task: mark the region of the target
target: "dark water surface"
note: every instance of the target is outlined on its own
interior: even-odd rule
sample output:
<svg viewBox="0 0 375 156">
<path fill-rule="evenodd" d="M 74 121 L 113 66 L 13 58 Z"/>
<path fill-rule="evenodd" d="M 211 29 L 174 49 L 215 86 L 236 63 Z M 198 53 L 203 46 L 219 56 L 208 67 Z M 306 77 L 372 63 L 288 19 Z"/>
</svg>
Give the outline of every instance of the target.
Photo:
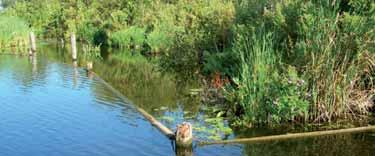
<svg viewBox="0 0 375 156">
<path fill-rule="evenodd" d="M 96 63 L 96 72 L 128 98 L 130 102 L 124 101 L 113 93 L 96 77 L 89 75 L 81 68 L 74 68 L 65 56 L 60 56 L 54 49 L 45 48 L 36 58 L 32 59 L 18 56 L 0 55 L 0 156 L 23 156 L 27 155 L 44 156 L 94 156 L 145 155 L 175 155 L 171 142 L 160 133 L 157 129 L 153 127 L 133 108 L 136 105 L 145 109 L 157 117 L 169 116 L 175 119 L 169 122 L 162 120 L 168 127 L 174 127 L 176 123 L 186 120 L 199 123 L 204 119 L 204 114 L 200 111 L 198 102 L 192 98 L 187 98 L 183 96 L 186 86 L 179 86 L 178 82 L 168 81 L 168 77 L 133 73 L 129 75 L 122 73 L 127 71 L 118 71 L 116 64 L 108 62 Z M 194 146 L 194 155 L 211 155 L 215 156 L 222 155 L 295 155 L 374 155 L 375 147 L 375 133 L 370 132 L 366 133 L 352 134 L 254 144 L 217 145 L 200 147 Z M 271 134 L 282 134 L 296 130 L 283 128 L 274 129 L 266 128 L 260 128 L 243 131 L 234 131 L 228 138 L 270 135 Z M 141 70 L 137 67 L 127 67 L 131 71 Z M 116 73 L 120 75 L 111 75 Z"/>
</svg>

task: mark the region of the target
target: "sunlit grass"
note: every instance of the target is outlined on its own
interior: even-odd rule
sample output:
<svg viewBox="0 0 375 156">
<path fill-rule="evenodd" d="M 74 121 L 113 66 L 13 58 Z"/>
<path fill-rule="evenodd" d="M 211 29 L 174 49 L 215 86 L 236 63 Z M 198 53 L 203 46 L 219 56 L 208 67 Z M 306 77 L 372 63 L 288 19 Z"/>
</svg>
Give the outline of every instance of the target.
<svg viewBox="0 0 375 156">
<path fill-rule="evenodd" d="M 30 30 L 27 25 L 27 23 L 20 19 L 16 17 L 9 17 L 1 15 L 0 16 L 0 50 L 4 51 L 2 50 L 9 49 L 12 45 L 12 47 L 16 47 L 18 48 L 22 46 L 24 47 L 27 45 L 28 39 L 27 41 L 28 34 Z"/>
</svg>

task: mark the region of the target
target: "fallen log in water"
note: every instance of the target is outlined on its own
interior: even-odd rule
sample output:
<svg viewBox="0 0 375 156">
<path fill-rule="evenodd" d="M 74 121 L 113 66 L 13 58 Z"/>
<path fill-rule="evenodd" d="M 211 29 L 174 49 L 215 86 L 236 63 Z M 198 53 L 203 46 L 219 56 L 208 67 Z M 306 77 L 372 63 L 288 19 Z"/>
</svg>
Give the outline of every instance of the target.
<svg viewBox="0 0 375 156">
<path fill-rule="evenodd" d="M 137 107 L 136 109 L 148 120 L 149 120 L 150 123 L 157 128 L 166 136 L 170 139 L 174 139 L 175 137 L 175 133 L 173 131 L 166 127 L 161 123 L 157 120 L 151 115 L 141 108 Z"/>
<path fill-rule="evenodd" d="M 176 139 L 175 138 L 175 133 L 171 130 L 165 126 L 156 119 L 151 115 L 143 109 L 134 105 L 134 106 L 138 112 L 139 112 L 155 127 L 167 137 L 172 140 Z M 125 97 L 118 91 L 105 81 L 98 76 L 97 74 L 92 71 L 87 70 L 96 76 L 101 82 L 102 83 L 109 89 L 125 102 L 129 102 L 126 97 Z"/>
<path fill-rule="evenodd" d="M 147 120 L 170 140 L 174 140 L 175 142 L 176 149 L 179 149 L 179 151 L 183 151 L 186 155 L 192 155 L 192 152 L 190 152 L 192 149 L 192 142 L 193 138 L 192 129 L 193 131 L 192 126 L 190 123 L 184 122 L 181 124 L 177 126 L 177 128 L 176 133 L 175 133 L 164 125 L 143 109 L 134 105 L 133 105 L 137 111 L 141 113 Z M 94 75 L 109 89 L 120 98 L 125 102 L 127 103 L 129 102 L 126 97 L 125 97 L 118 91 L 105 81 L 102 79 L 95 73 L 91 70 L 86 68 L 87 72 L 88 72 Z"/>
<path fill-rule="evenodd" d="M 199 142 L 198 145 L 202 146 L 206 145 L 223 144 L 247 143 L 258 143 L 270 141 L 274 141 L 291 139 L 302 138 L 312 137 L 323 136 L 340 134 L 349 133 L 356 133 L 360 132 L 373 131 L 375 130 L 375 126 L 369 126 L 365 127 L 361 127 L 344 129 L 332 130 L 322 131 L 308 132 L 298 133 L 279 135 L 267 136 L 248 138 L 244 138 L 229 140 L 225 140 L 209 142 Z"/>
</svg>

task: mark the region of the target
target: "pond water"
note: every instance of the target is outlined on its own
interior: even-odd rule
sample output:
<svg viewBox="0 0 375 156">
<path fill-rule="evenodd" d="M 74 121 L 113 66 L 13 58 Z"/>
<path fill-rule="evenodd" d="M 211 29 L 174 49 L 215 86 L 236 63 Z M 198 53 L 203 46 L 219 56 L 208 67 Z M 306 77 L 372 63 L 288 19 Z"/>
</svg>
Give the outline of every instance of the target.
<svg viewBox="0 0 375 156">
<path fill-rule="evenodd" d="M 197 86 L 174 80 L 171 76 L 162 74 L 150 74 L 149 68 L 144 65 L 136 66 L 114 62 L 107 58 L 94 64 L 95 71 L 128 98 L 128 101 L 119 97 L 106 87 L 99 78 L 88 74 L 81 68 L 72 66 L 69 56 L 51 46 L 43 46 L 35 59 L 23 56 L 0 55 L 0 155 L 14 156 L 33 155 L 63 156 L 110 155 L 175 155 L 174 149 L 170 141 L 164 136 L 137 112 L 134 106 L 141 107 L 151 113 L 169 127 L 173 129 L 177 123 L 186 120 L 196 124 L 208 125 L 203 121 L 206 117 L 201 108 L 199 100 L 186 94 L 186 90 Z M 350 134 L 254 144 L 215 145 L 205 146 L 194 146 L 193 155 L 325 155 L 371 155 L 375 148 L 375 133 L 369 133 Z M 260 128 L 235 131 L 223 138 L 259 136 L 301 131 L 301 129 L 286 128 Z M 140 73 L 135 71 L 144 71 Z"/>
</svg>

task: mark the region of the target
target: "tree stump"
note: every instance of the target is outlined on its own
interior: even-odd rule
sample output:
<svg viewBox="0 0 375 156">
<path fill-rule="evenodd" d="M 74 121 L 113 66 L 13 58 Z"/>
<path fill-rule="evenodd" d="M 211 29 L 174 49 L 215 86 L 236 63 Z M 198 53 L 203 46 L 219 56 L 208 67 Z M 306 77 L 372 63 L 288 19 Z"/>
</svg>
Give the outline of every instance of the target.
<svg viewBox="0 0 375 156">
<path fill-rule="evenodd" d="M 192 137 L 193 139 L 192 130 L 192 126 L 191 124 L 187 122 L 183 122 L 183 123 L 177 126 L 176 134 L 175 138 L 176 142 L 176 147 L 180 147 L 191 148 L 192 146 Z"/>
</svg>

